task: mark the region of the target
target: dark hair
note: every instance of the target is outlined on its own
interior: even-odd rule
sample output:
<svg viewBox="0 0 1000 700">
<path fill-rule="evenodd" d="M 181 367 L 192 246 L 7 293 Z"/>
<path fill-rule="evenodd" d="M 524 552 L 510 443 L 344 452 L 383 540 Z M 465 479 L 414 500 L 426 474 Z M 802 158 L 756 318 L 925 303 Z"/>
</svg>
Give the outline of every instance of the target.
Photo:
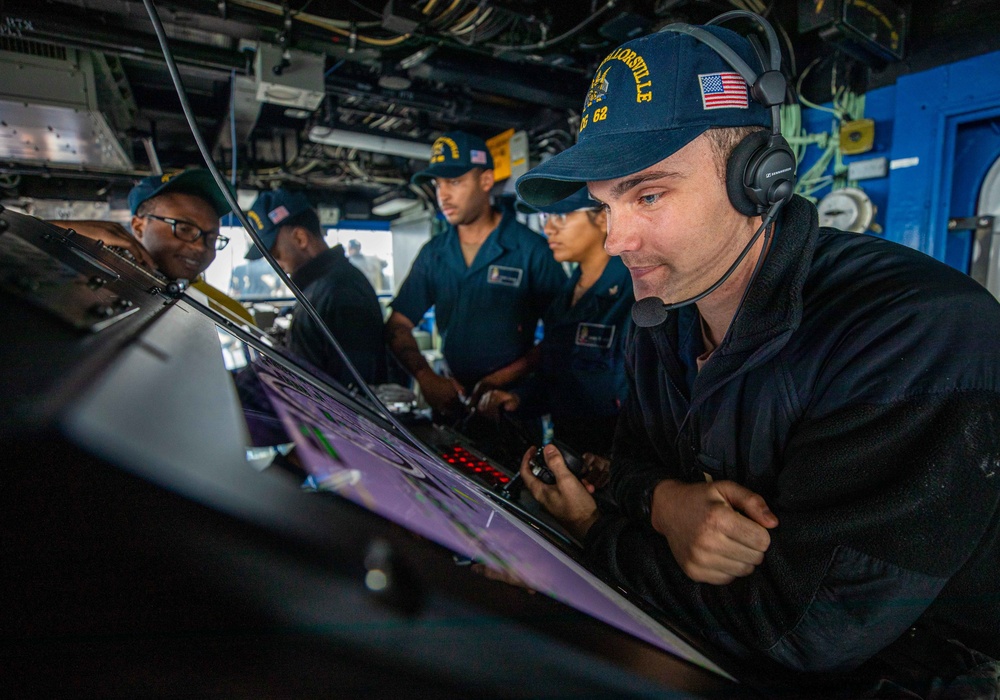
<svg viewBox="0 0 1000 700">
<path fill-rule="evenodd" d="M 307 209 L 281 222 L 280 227 L 302 227 L 316 238 L 323 239 L 323 235 L 318 215 L 314 209 Z"/>
<path fill-rule="evenodd" d="M 759 126 L 742 126 L 740 127 L 718 127 L 708 129 L 705 134 L 711 145 L 715 158 L 717 170 L 721 179 L 725 181 L 727 177 L 727 166 L 729 158 L 736 146 L 744 139 L 752 133 L 768 130 Z"/>
<path fill-rule="evenodd" d="M 135 215 L 141 218 L 148 214 L 155 208 L 155 204 L 161 195 L 156 195 L 145 200 L 138 205 L 136 209 Z"/>
</svg>

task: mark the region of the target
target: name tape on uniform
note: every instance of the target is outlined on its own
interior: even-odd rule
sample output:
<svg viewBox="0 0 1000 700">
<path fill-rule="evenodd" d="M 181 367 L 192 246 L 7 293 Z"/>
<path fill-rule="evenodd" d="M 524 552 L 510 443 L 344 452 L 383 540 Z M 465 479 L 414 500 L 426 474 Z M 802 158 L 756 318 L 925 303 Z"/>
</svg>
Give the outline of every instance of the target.
<svg viewBox="0 0 1000 700">
<path fill-rule="evenodd" d="M 493 265 L 488 268 L 488 283 L 511 287 L 519 287 L 523 276 L 523 269 L 497 265 Z"/>
<path fill-rule="evenodd" d="M 615 333 L 615 326 L 581 322 L 578 324 L 575 343 L 580 346 L 600 348 L 607 349 L 611 347 Z"/>
</svg>

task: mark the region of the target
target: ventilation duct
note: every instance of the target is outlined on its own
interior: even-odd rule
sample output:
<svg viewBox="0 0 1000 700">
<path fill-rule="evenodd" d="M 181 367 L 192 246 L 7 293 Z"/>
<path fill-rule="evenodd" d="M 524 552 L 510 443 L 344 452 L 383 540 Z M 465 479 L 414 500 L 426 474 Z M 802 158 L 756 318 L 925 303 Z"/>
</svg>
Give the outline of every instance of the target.
<svg viewBox="0 0 1000 700">
<path fill-rule="evenodd" d="M 269 44 L 258 44 L 255 58 L 256 96 L 259 101 L 305 110 L 314 111 L 322 102 L 325 95 L 324 78 L 325 56 L 294 50 L 283 50 L 277 46 Z"/>
<path fill-rule="evenodd" d="M 118 140 L 117 133 L 132 127 L 137 110 L 122 72 L 115 59 L 109 60 L 103 54 L 51 46 L 42 42 L 10 40 L 0 44 L 0 159 L 17 163 L 52 166 L 82 166 L 96 171 L 129 172 L 135 170 L 131 156 Z"/>
</svg>

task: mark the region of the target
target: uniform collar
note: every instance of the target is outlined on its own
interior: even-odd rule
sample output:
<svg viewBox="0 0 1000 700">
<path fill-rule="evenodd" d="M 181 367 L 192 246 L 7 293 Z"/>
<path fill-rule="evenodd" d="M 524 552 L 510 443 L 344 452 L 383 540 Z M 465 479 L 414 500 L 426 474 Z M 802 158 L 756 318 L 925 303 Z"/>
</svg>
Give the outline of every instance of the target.
<svg viewBox="0 0 1000 700">
<path fill-rule="evenodd" d="M 631 290 L 630 273 L 619 257 L 611 257 L 601 275 L 588 291 L 594 295 L 603 298 L 618 299 Z M 574 274 L 574 280 L 579 278 L 579 267 Z"/>
<path fill-rule="evenodd" d="M 810 269 L 818 237 L 818 221 L 815 207 L 805 199 L 795 196 L 780 214 L 767 256 L 747 295 L 743 306 L 722 342 L 713 353 L 712 360 L 703 367 L 696 380 L 697 393 L 692 398 L 692 407 L 709 396 L 714 390 L 734 377 L 766 361 L 782 348 L 801 323 L 803 288 Z M 670 312 L 666 320 L 657 327 L 638 331 L 650 333 L 663 361 L 671 364 L 669 347 L 673 345 L 675 353 L 679 329 L 679 315 L 684 309 Z M 690 309 L 696 316 L 698 310 Z"/>
<path fill-rule="evenodd" d="M 618 257 L 612 257 L 596 282 L 584 292 L 575 304 L 571 304 L 577 282 L 582 274 L 578 266 L 567 280 L 566 284 L 553 302 L 554 309 L 558 309 L 560 322 L 575 322 L 600 312 L 626 297 L 631 298 L 633 292 L 630 273 Z"/>
<path fill-rule="evenodd" d="M 630 273 L 619 257 L 611 257 L 598 279 L 584 294 L 581 299 L 588 297 L 597 297 L 615 300 L 630 292 L 632 288 Z M 582 269 L 578 265 L 570 275 L 569 282 L 567 287 L 571 296 L 574 289 L 582 274 Z"/>
<path fill-rule="evenodd" d="M 508 251 L 519 247 L 519 240 L 511 231 L 511 222 L 516 221 L 513 214 L 505 209 L 498 224 L 483 242 L 472 263 L 467 270 L 467 274 L 479 271 Z M 454 246 L 458 251 L 459 257 L 464 267 L 464 258 L 461 253 L 461 246 L 458 236 L 457 227 L 451 226 L 454 238 Z"/>
<path fill-rule="evenodd" d="M 305 264 L 291 276 L 293 282 L 299 289 L 304 289 L 325 275 L 341 261 L 346 261 L 343 246 L 339 244 L 324 251 Z"/>
<path fill-rule="evenodd" d="M 810 269 L 818 237 L 818 221 L 815 206 L 797 195 L 786 206 L 778 220 L 768 254 L 746 297 L 743 306 L 723 340 L 713 353 L 712 361 L 705 365 L 697 380 L 706 390 L 698 393 L 703 397 L 733 376 L 749 370 L 770 358 L 782 348 L 801 323 L 803 288 Z"/>
<path fill-rule="evenodd" d="M 811 264 L 818 237 L 818 221 L 816 208 L 805 199 L 795 196 L 784 209 L 771 239 L 771 248 L 756 278 L 752 283 L 743 307 L 730 329 L 728 337 L 717 349 L 730 353 L 744 353 L 757 348 L 766 340 L 790 334 L 801 323 L 803 289 Z"/>
</svg>

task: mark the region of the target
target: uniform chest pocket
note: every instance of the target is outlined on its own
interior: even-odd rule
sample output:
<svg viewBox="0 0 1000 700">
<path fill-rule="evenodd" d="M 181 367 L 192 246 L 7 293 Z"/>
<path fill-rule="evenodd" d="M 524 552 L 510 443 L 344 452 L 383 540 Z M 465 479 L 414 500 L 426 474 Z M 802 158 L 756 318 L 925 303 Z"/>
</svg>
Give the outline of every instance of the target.
<svg viewBox="0 0 1000 700">
<path fill-rule="evenodd" d="M 614 357 L 610 349 L 576 345 L 572 350 L 570 358 L 570 363 L 573 370 L 580 372 L 605 374 L 611 372 L 615 367 Z"/>
</svg>

